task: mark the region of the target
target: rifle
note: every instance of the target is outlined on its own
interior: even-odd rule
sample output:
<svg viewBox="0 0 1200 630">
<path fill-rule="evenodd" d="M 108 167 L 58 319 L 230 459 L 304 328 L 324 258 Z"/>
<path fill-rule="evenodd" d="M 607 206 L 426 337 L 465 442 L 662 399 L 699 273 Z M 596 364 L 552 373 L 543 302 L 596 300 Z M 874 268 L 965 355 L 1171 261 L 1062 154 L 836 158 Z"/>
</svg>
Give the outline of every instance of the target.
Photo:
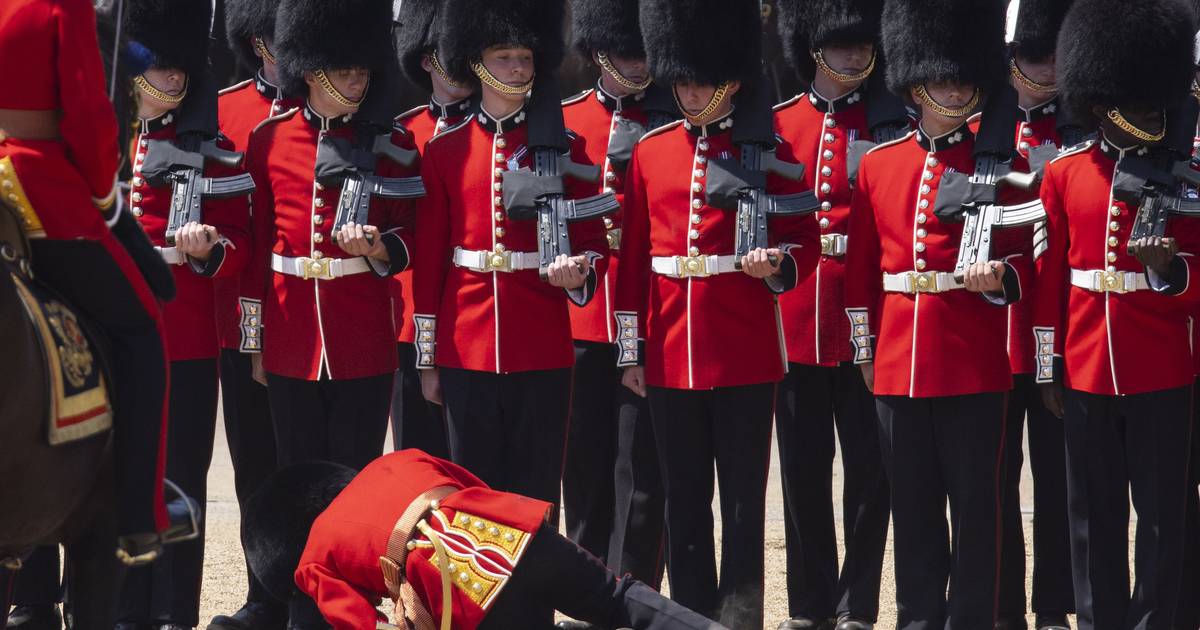
<svg viewBox="0 0 1200 630">
<path fill-rule="evenodd" d="M 568 153 L 570 147 L 558 95 L 557 78 L 548 72 L 538 78 L 538 87 L 531 98 L 528 121 L 528 146 L 533 156 L 534 168 L 506 171 L 503 175 L 503 203 L 509 217 L 514 220 L 537 220 L 539 276 L 543 281 L 548 280 L 548 268 L 559 255 L 572 255 L 568 225 L 575 222 L 601 218 L 619 211 L 620 205 L 613 193 L 606 193 L 579 200 L 564 199 L 563 177 L 568 176 L 582 181 L 599 182 L 600 167 L 573 163 Z"/>
<path fill-rule="evenodd" d="M 240 168 L 245 154 L 222 149 L 217 146 L 217 93 L 212 77 L 207 74 L 193 78 L 191 90 L 178 112 L 176 140 L 149 140 L 141 171 L 147 182 L 154 187 L 172 186 L 171 200 L 165 239 L 167 246 L 174 246 L 177 231 L 190 222 L 203 223 L 203 202 L 207 199 L 226 199 L 253 193 L 255 189 L 254 181 L 249 174 L 217 178 L 203 177 L 204 164 L 210 161 L 232 168 Z"/>
<path fill-rule="evenodd" d="M 426 195 L 422 179 L 418 176 L 395 178 L 374 175 L 379 157 L 385 157 L 403 166 L 412 166 L 417 156 L 417 151 L 401 149 L 391 142 L 391 132 L 380 133 L 363 124 L 355 141 L 326 135 L 319 140 L 315 165 L 315 180 L 323 186 L 342 186 L 332 230 L 335 233 L 348 223 L 369 224 L 370 203 L 373 198 L 396 200 L 415 199 Z"/>
<path fill-rule="evenodd" d="M 821 205 L 813 191 L 783 195 L 769 195 L 766 190 L 768 172 L 797 182 L 804 174 L 804 164 L 784 162 L 775 156 L 774 119 L 764 78 L 760 79 L 746 93 L 733 130 L 733 141 L 740 151 L 740 159 L 710 159 L 706 177 L 706 195 L 710 205 L 727 210 L 737 208 L 734 258 L 735 268 L 741 270 L 741 259 L 753 250 L 769 247 L 768 218 L 772 216 L 797 216 L 814 213 Z M 771 264 L 778 264 L 777 257 L 771 256 Z"/>
</svg>

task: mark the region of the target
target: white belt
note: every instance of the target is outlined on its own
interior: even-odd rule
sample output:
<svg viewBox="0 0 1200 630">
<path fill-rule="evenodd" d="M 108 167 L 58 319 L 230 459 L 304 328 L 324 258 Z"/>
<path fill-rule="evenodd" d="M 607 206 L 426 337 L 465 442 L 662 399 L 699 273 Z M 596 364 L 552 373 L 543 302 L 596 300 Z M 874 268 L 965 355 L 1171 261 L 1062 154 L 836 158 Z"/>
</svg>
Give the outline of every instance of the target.
<svg viewBox="0 0 1200 630">
<path fill-rule="evenodd" d="M 182 265 L 188 262 L 187 259 L 187 255 L 178 250 L 176 247 L 161 247 L 155 246 L 155 250 L 158 251 L 161 256 L 166 263 L 172 265 Z"/>
<path fill-rule="evenodd" d="M 1110 272 L 1102 270 L 1085 270 L 1071 269 L 1071 285 L 1090 291 L 1104 293 L 1110 292 L 1124 293 L 1151 289 L 1144 274 L 1139 272 Z"/>
<path fill-rule="evenodd" d="M 883 288 L 884 292 L 913 294 L 920 293 L 940 293 L 964 288 L 964 284 L 954 278 L 954 274 L 945 272 L 907 272 L 896 274 L 883 273 Z"/>
<path fill-rule="evenodd" d="M 312 279 L 331 280 L 346 276 L 363 273 L 370 270 L 370 266 L 363 257 L 348 258 L 344 259 L 332 258 L 286 257 L 272 252 L 271 259 L 271 267 L 273 271 L 287 275 L 300 277 L 306 280 Z"/>
<path fill-rule="evenodd" d="M 537 252 L 516 252 L 508 251 L 498 248 L 492 251 L 482 250 L 467 250 L 456 246 L 452 260 L 456 266 L 464 267 L 477 272 L 512 272 L 539 268 L 539 256 Z"/>
<path fill-rule="evenodd" d="M 696 256 L 679 256 L 653 257 L 651 261 L 651 267 L 654 272 L 663 275 L 676 278 L 697 277 L 704 277 L 737 271 L 735 264 L 735 255 L 698 255 Z"/>
<path fill-rule="evenodd" d="M 847 249 L 847 236 L 843 234 L 830 233 L 822 235 L 820 241 L 822 255 L 838 257 L 846 255 Z"/>
</svg>

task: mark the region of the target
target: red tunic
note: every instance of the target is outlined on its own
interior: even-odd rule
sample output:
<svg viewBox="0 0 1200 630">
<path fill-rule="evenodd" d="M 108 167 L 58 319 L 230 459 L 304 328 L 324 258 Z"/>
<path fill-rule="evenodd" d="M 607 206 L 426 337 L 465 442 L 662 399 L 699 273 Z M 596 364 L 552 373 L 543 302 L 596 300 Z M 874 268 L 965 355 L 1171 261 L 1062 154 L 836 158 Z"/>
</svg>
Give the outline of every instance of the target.
<svg viewBox="0 0 1200 630">
<path fill-rule="evenodd" d="M 247 197 L 205 201 L 202 216 L 204 224 L 216 227 L 223 239 L 212 251 L 212 257 L 208 263 L 191 262 L 171 265 L 177 292 L 175 298 L 163 306 L 167 342 L 166 354 L 169 361 L 178 361 L 215 358 L 219 352 L 214 310 L 213 277 L 237 278 L 251 256 L 251 244 L 248 233 Z M 130 191 L 129 208 L 155 246 L 164 248 L 171 201 L 171 186 L 153 187 L 141 177 L 142 160 L 146 157 L 148 141 L 175 140 L 175 125 L 171 121 L 172 113 L 153 120 L 141 120 L 133 157 L 133 177 Z M 209 163 L 204 170 L 205 177 L 220 177 L 238 174 L 231 169 Z M 228 151 L 233 146 L 222 138 L 217 144 Z"/>
<path fill-rule="evenodd" d="M 619 118 L 625 118 L 645 126 L 649 120 L 639 104 L 640 95 L 623 98 L 604 93 L 600 88 L 586 91 L 563 102 L 563 113 L 566 126 L 581 138 L 588 163 L 602 167 L 602 177 L 593 193 L 613 192 L 623 202 L 625 170 L 611 163 L 608 158 L 609 140 Z M 609 247 L 608 252 L 608 270 L 595 298 L 585 307 L 570 310 L 573 337 L 578 340 L 605 343 L 615 342 L 614 291 L 619 250 Z M 610 244 L 619 243 L 621 216 L 619 212 L 603 219 L 604 226 L 612 236 Z"/>
<path fill-rule="evenodd" d="M 267 82 L 260 72 L 256 78 L 249 79 L 221 91 L 218 102 L 218 113 L 221 133 L 230 140 L 235 151 L 245 152 L 248 146 L 250 133 L 265 119 L 302 104 L 300 99 L 285 99 L 279 89 Z M 240 288 L 243 277 L 223 277 L 214 279 L 214 289 L 218 335 L 222 349 L 240 349 L 244 351 L 258 351 L 258 337 L 245 334 L 247 330 L 243 328 L 243 314 L 240 305 Z M 246 313 L 244 322 L 251 328 L 250 322 L 260 323 L 253 313 Z M 247 264 L 246 271 L 250 271 L 253 267 Z"/>
<path fill-rule="evenodd" d="M 412 202 L 374 199 L 368 220 L 380 230 L 391 257 L 390 266 L 373 260 L 366 272 L 331 279 L 308 279 L 271 270 L 272 256 L 314 259 L 356 259 L 342 251 L 331 234 L 342 187 L 325 187 L 315 182 L 315 166 L 318 140 L 324 134 L 350 139 L 354 132 L 347 119 L 324 119 L 307 108 L 301 112 L 293 109 L 264 123 L 252 134 L 246 163 L 258 186 L 252 202 L 257 271 L 264 274 L 261 281 L 243 284 L 242 292 L 251 298 L 263 298 L 263 322 L 264 370 L 282 376 L 306 380 L 363 378 L 393 372 L 397 365 L 391 306 L 390 276 L 407 264 L 413 217 Z M 416 165 L 406 168 L 381 159 L 376 174 L 386 177 L 415 176 Z M 404 149 L 414 149 L 411 137 L 399 130 L 392 135 L 392 143 Z"/>
<path fill-rule="evenodd" d="M 405 510 L 421 495 L 434 488 L 447 486 L 456 491 L 440 501 L 440 509 L 424 516 L 471 579 L 466 582 L 456 579 L 452 588 L 452 629 L 473 630 L 484 620 L 491 605 L 507 583 L 508 576 L 502 571 L 487 581 L 460 552 L 469 552 L 493 559 L 510 573 L 550 512 L 551 504 L 491 489 L 464 468 L 413 449 L 382 456 L 365 467 L 314 522 L 295 576 L 297 586 L 314 600 L 326 620 L 337 630 L 369 630 L 385 619 L 374 606 L 383 598 L 391 596 L 380 566 L 380 558 L 388 554 L 388 540 Z M 404 575 L 435 622 L 439 624 L 443 608 L 441 576 L 426 536 L 421 533 L 413 538 L 418 544 L 405 558 Z M 487 523 L 483 528 L 473 528 L 476 523 Z M 471 588 L 481 582 L 480 590 Z"/>
<path fill-rule="evenodd" d="M 574 363 L 567 302 L 585 303 L 591 298 L 589 287 L 570 293 L 541 281 L 535 268 L 509 272 L 475 270 L 453 264 L 454 249 L 493 252 L 499 247 L 505 252 L 521 252 L 537 257 L 537 229 L 535 221 L 510 221 L 502 205 L 502 172 L 532 166 L 523 109 L 498 122 L 482 112 L 435 137 L 426 147 L 422 173 L 428 194 L 420 202 L 414 282 L 415 315 L 418 330 L 419 368 L 438 366 L 501 373 L 568 368 Z M 605 238 L 599 222 L 573 223 L 569 229 L 574 254 L 592 257 L 594 274 L 592 282 L 602 282 L 606 270 Z M 566 179 L 568 197 L 584 197 L 587 192 L 577 181 Z M 570 157 L 577 162 L 583 162 L 582 144 L 573 140 Z"/>
<path fill-rule="evenodd" d="M 696 390 L 778 381 L 787 369 L 776 292 L 793 288 L 785 285 L 772 287 L 739 271 L 702 277 L 675 278 L 652 271 L 652 258 L 679 256 L 728 256 L 734 252 L 736 212 L 706 205 L 703 182 L 709 159 L 739 157 L 725 126 L 728 118 L 708 125 L 706 130 L 679 121 L 646 135 L 636 146 L 627 176 L 621 256 L 623 262 L 617 280 L 616 315 L 622 347 L 618 365 L 629 366 L 641 361 L 635 346 L 626 348 L 627 339 L 644 339 L 644 364 L 647 385 Z M 814 216 L 771 220 L 771 242 L 786 251 L 793 261 L 796 280 L 811 274 L 820 255 Z M 772 193 L 800 192 L 804 184 L 771 179 L 767 185 Z M 786 142 L 778 148 L 780 160 L 795 161 Z"/>
<path fill-rule="evenodd" d="M 415 108 L 401 115 L 397 120 L 413 137 L 417 150 L 423 153 L 427 142 L 438 133 L 460 122 L 469 112 L 470 102 L 468 98 L 452 104 L 443 106 L 433 103 Z M 415 328 L 412 316 L 412 281 L 413 271 L 409 268 L 396 275 L 393 284 L 393 316 L 398 342 L 412 344 L 415 340 Z"/>
<path fill-rule="evenodd" d="M 994 301 L 962 289 L 933 293 L 883 292 L 882 274 L 953 272 L 962 235 L 962 222 L 942 222 L 933 212 L 941 178 L 950 170 L 971 174 L 974 170 L 973 148 L 974 135 L 967 124 L 933 140 L 919 130 L 895 142 L 881 145 L 862 158 L 852 203 L 849 253 L 846 278 L 846 310 L 856 329 L 865 327 L 878 339 L 874 353 L 875 373 L 874 394 L 921 398 L 1007 391 L 1013 386 L 1006 345 L 1007 312 Z M 1021 286 L 1027 286 L 1031 269 L 1027 256 L 1016 255 L 1007 258 L 1010 273 L 1016 272 Z M 871 352 L 860 350 L 855 363 L 871 362 Z M 852 331 L 859 339 L 868 333 L 865 329 Z M 994 259 L 1006 250 L 995 246 Z M 1012 230 L 1006 238 L 1016 238 Z"/>
<path fill-rule="evenodd" d="M 863 91 L 856 90 L 831 101 L 812 93 L 798 96 L 776 108 L 776 130 L 784 140 L 793 146 L 798 160 L 804 164 L 807 187 L 812 188 L 823 203 L 819 213 L 818 228 L 823 239 L 836 239 L 848 234 L 852 190 L 848 180 L 846 152 L 850 142 L 869 139 Z M 851 359 L 853 355 L 849 342 L 849 324 L 844 312 L 845 255 L 836 255 L 822 254 L 814 273 L 802 280 L 795 290 L 783 294 L 779 297 L 788 361 L 801 364 L 830 366 Z"/>
<path fill-rule="evenodd" d="M 1193 219 L 1171 218 L 1167 234 L 1178 239 L 1187 269 L 1187 288 L 1177 297 L 1146 289 L 1130 293 L 1096 292 L 1071 285 L 1071 270 L 1106 270 L 1144 274 L 1144 267 L 1125 251 L 1136 209 L 1112 197 L 1112 181 L 1121 152 L 1102 140 L 1063 155 L 1047 166 L 1040 193 L 1047 212 L 1048 237 L 1037 261 L 1037 289 L 1033 331 L 1038 343 L 1038 382 L 1054 381 L 1053 358 L 1064 358 L 1066 387 L 1100 395 L 1129 395 L 1190 385 L 1194 379 L 1188 322 L 1200 292 L 1200 283 L 1192 282 L 1199 264 L 1193 253 L 1200 252 L 1200 223 Z"/>
</svg>

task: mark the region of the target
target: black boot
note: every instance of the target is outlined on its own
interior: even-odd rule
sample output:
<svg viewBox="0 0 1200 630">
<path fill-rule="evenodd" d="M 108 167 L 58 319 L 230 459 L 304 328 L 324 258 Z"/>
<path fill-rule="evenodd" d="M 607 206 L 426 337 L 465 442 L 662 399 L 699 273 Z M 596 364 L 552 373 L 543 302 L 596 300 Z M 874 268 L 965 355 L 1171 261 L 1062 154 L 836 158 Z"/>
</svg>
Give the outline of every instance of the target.
<svg viewBox="0 0 1200 630">
<path fill-rule="evenodd" d="M 206 630 L 285 630 L 288 622 L 286 611 L 262 602 L 246 602 L 243 607 L 231 616 L 220 615 L 213 618 Z"/>
<path fill-rule="evenodd" d="M 8 630 L 62 630 L 63 620 L 60 612 L 57 606 L 44 607 L 24 606 L 17 606 L 8 614 L 6 628 Z"/>
<path fill-rule="evenodd" d="M 154 561 L 161 552 L 163 545 L 194 540 L 199 536 L 201 512 L 199 505 L 195 500 L 185 495 L 179 487 L 168 480 L 164 480 L 164 490 L 168 523 L 167 529 L 161 533 L 153 532 L 126 535 L 118 538 L 117 557 L 128 566 L 140 566 Z"/>
<path fill-rule="evenodd" d="M 1066 614 L 1054 615 L 1037 614 L 1035 620 L 1035 628 L 1038 630 L 1071 630 Z"/>
</svg>

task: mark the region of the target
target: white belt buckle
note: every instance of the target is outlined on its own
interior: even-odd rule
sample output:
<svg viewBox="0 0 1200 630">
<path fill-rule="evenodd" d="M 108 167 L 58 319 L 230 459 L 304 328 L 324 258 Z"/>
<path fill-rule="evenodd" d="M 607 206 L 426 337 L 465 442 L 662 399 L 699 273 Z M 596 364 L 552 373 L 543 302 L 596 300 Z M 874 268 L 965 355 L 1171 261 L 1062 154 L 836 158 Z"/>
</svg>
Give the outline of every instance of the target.
<svg viewBox="0 0 1200 630">
<path fill-rule="evenodd" d="M 334 279 L 332 274 L 330 262 L 334 259 L 326 258 L 316 259 L 307 257 L 297 258 L 297 263 L 300 267 L 301 277 L 305 280 L 319 279 L 324 280 L 330 280 Z"/>
<path fill-rule="evenodd" d="M 831 235 L 822 235 L 820 241 L 822 255 L 829 256 L 836 255 L 836 240 Z"/>
<path fill-rule="evenodd" d="M 493 252 L 481 252 L 483 259 L 483 271 L 488 272 L 492 271 L 505 272 L 512 272 L 512 257 L 511 252 L 506 251 L 498 245 Z"/>
<path fill-rule="evenodd" d="M 691 277 L 706 277 L 710 275 L 707 268 L 707 257 L 702 255 L 694 256 L 675 256 L 675 263 L 677 275 L 682 278 Z"/>
<path fill-rule="evenodd" d="M 909 272 L 909 284 L 914 293 L 936 293 L 940 292 L 935 274 L 930 272 L 919 273 L 917 272 Z"/>
<path fill-rule="evenodd" d="M 1122 294 L 1127 292 L 1124 272 L 1119 272 L 1097 271 L 1093 283 L 1099 292 L 1114 293 Z"/>
</svg>

